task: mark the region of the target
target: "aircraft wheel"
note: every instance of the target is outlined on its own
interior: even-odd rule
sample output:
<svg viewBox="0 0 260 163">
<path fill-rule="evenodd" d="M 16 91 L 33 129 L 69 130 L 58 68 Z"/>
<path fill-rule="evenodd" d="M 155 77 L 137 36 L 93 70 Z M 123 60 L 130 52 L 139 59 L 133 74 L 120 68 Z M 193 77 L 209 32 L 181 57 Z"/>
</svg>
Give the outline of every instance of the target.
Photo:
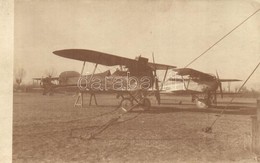
<svg viewBox="0 0 260 163">
<path fill-rule="evenodd" d="M 151 102 L 150 99 L 146 98 L 144 98 L 142 102 L 142 108 L 145 110 L 150 110 L 151 106 Z"/>
<path fill-rule="evenodd" d="M 201 109 L 205 109 L 209 107 L 208 106 L 206 100 L 202 99 L 198 99 L 198 98 L 195 100 L 197 108 Z"/>
<path fill-rule="evenodd" d="M 120 104 L 120 107 L 125 111 L 127 112 L 131 110 L 130 109 L 133 107 L 133 103 L 130 99 L 126 98 L 124 100 L 123 98 Z"/>
</svg>

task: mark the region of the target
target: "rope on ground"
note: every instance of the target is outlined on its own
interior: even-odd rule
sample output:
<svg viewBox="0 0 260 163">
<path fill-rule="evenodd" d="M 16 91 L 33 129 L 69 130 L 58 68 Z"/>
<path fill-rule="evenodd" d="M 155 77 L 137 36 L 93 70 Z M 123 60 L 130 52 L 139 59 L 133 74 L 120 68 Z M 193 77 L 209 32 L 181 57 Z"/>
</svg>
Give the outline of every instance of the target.
<svg viewBox="0 0 260 163">
<path fill-rule="evenodd" d="M 184 67 L 187 68 L 189 66 L 198 59 L 206 53 L 211 49 L 225 38 L 240 26 L 243 24 L 258 12 L 260 11 L 260 8 L 258 9 L 252 14 L 239 24 L 236 26 L 229 32 L 221 38 L 207 49 L 197 57 L 194 59 Z"/>
<path fill-rule="evenodd" d="M 212 132 L 212 128 L 217 121 L 223 114 L 228 107 L 233 101 L 236 97 L 232 97 L 231 99 L 217 117 L 209 127 L 207 127 L 204 129 L 203 130 L 208 133 Z M 254 69 L 250 74 L 245 81 L 241 86 L 237 92 L 235 93 L 240 93 L 240 92 L 245 85 L 251 77 L 255 72 L 260 65 L 260 62 L 259 62 Z"/>
<path fill-rule="evenodd" d="M 101 126 L 96 130 L 89 134 L 86 139 L 89 140 L 94 138 L 99 134 L 101 133 L 109 127 L 115 124 L 116 124 L 116 123 L 119 119 L 123 117 L 123 115 L 127 114 L 128 113 L 137 106 L 140 104 L 138 103 L 134 105 L 128 110 L 127 110 L 122 107 L 121 108 L 124 112 L 113 118 L 112 118 L 106 123 Z M 139 114 L 133 118 L 130 119 L 132 119 L 136 118 L 139 115 L 141 114 Z M 83 138 L 81 137 L 81 139 L 85 139 Z M 127 121 L 126 119 L 125 121 Z"/>
</svg>

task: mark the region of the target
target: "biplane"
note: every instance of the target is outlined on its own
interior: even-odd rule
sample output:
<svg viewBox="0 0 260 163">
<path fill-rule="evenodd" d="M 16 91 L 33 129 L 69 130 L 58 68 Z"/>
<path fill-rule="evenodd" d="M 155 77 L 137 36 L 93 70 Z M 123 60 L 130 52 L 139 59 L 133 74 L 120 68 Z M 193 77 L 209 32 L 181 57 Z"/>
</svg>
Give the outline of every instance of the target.
<svg viewBox="0 0 260 163">
<path fill-rule="evenodd" d="M 39 82 L 40 87 L 43 88 L 43 95 L 46 95 L 48 92 L 51 96 L 53 93 L 53 88 L 56 84 L 57 86 L 59 82 L 59 77 L 51 77 L 50 75 L 46 77 L 36 78 L 32 78 L 33 80 L 33 86 L 36 80 L 37 85 Z"/>
<path fill-rule="evenodd" d="M 90 104 L 93 95 L 96 101 L 95 93 L 101 92 L 105 92 L 116 93 L 117 97 L 121 97 L 120 105 L 125 107 L 125 109 L 132 108 L 134 102 L 137 106 L 142 106 L 143 109 L 149 109 L 151 105 L 150 99 L 146 97 L 149 95 L 155 95 L 158 103 L 160 103 L 160 91 L 159 89 L 158 78 L 155 71 L 160 70 L 165 70 L 164 79 L 165 80 L 168 70 L 171 69 L 176 68 L 176 66 L 154 63 L 154 58 L 152 62 L 148 62 L 148 58 L 141 57 L 141 56 L 131 59 L 114 55 L 96 51 L 83 49 L 65 49 L 52 52 L 56 55 L 67 58 L 82 61 L 83 63 L 80 75 L 77 82 L 77 86 L 79 89 L 79 93 L 74 105 L 82 107 L 83 105 L 83 97 L 84 93 L 91 93 Z M 109 66 L 118 66 L 118 69 L 114 73 L 110 74 L 107 72 L 96 74 L 96 70 L 98 65 Z M 83 74 L 86 62 L 94 63 L 95 65 L 93 70 L 90 75 L 85 75 Z"/>
<path fill-rule="evenodd" d="M 207 108 L 211 106 L 213 105 L 211 104 L 217 104 L 217 96 L 219 93 L 223 99 L 223 94 L 233 94 L 231 93 L 224 93 L 222 89 L 222 82 L 235 82 L 240 81 L 242 80 L 234 79 L 220 79 L 218 74 L 216 71 L 216 75 L 214 75 L 206 73 L 189 68 L 179 68 L 177 69 L 173 69 L 173 70 L 176 74 L 168 79 L 167 80 L 162 89 L 162 93 L 180 94 L 184 95 L 187 94 L 192 96 L 192 102 L 195 102 L 197 107 L 200 108 Z"/>
<path fill-rule="evenodd" d="M 33 83 L 33 84 L 35 83 L 34 81 L 36 81 L 37 85 L 38 83 L 43 90 L 43 95 L 45 95 L 49 93 L 51 95 L 54 93 L 55 89 L 60 88 L 64 88 L 67 90 L 77 91 L 78 90 L 77 85 L 77 83 L 80 77 L 81 76 L 79 72 L 73 71 L 64 71 L 63 73 L 62 71 L 58 77 L 53 77 L 49 76 L 40 78 L 33 78 Z M 95 75 L 93 76 L 101 76 L 99 77 L 105 76 L 103 77 L 110 75 L 110 71 L 109 70 L 102 73 L 93 74 Z"/>
</svg>

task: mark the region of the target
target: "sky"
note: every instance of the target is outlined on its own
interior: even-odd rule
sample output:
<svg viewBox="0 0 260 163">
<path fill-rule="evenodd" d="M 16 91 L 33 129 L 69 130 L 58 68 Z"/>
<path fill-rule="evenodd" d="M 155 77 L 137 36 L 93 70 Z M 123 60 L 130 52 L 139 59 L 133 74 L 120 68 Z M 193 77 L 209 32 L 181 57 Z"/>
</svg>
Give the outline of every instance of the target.
<svg viewBox="0 0 260 163">
<path fill-rule="evenodd" d="M 56 50 L 76 48 L 99 51 L 130 58 L 134 58 L 139 55 L 146 57 L 152 62 L 152 53 L 154 53 L 156 62 L 165 64 L 174 65 L 178 67 L 184 67 L 192 60 L 198 56 L 257 10 L 260 6 L 260 0 L 222 0 L 218 1 L 198 0 L 194 1 L 190 0 L 173 1 L 169 0 L 101 0 L 97 1 L 91 0 L 79 0 L 75 1 L 69 0 L 15 0 L 14 17 L 14 69 L 24 68 L 26 72 L 26 76 L 23 82 L 31 82 L 33 77 L 39 77 L 43 76 L 46 70 L 55 69 L 58 74 L 63 71 L 67 71 L 72 70 L 80 72 L 82 66 L 81 62 L 60 57 L 51 53 Z M 260 60 L 260 11 L 215 46 L 198 60 L 188 67 L 201 71 L 214 74 L 218 71 L 220 78 L 234 78 L 245 80 L 256 66 Z M 260 89 L 260 67 L 247 84 L 248 88 Z M 93 66 L 90 62 L 85 73 L 92 71 Z M 100 71 L 106 69 L 101 67 Z M 238 83 L 234 85 L 240 85 L 243 83 Z"/>
</svg>

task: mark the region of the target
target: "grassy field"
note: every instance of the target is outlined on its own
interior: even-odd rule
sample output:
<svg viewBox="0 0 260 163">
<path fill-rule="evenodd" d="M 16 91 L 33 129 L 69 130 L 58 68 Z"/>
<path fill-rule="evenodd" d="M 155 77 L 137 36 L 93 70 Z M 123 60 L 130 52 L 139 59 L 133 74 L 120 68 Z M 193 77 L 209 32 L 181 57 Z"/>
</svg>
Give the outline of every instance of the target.
<svg viewBox="0 0 260 163">
<path fill-rule="evenodd" d="M 51 96 L 43 96 L 38 93 L 14 93 L 13 120 L 13 162 L 125 162 L 255 162 L 254 155 L 250 152 L 251 128 L 251 116 L 254 112 L 256 103 L 255 99 L 238 98 L 234 102 L 227 110 L 224 115 L 216 123 L 213 127 L 212 133 L 206 133 L 202 130 L 214 121 L 218 114 L 230 99 L 221 100 L 217 108 L 209 109 L 196 109 L 194 104 L 190 102 L 190 98 L 186 97 L 163 96 L 163 105 L 156 105 L 154 97 L 151 98 L 152 104 L 151 110 L 145 112 L 138 108 L 129 113 L 125 114 L 121 119 L 98 134 L 92 139 L 87 139 L 91 133 L 99 131 L 100 127 L 117 116 L 120 111 L 117 107 L 119 100 L 115 98 L 115 95 L 97 95 L 99 106 L 93 106 L 89 107 L 87 104 L 89 96 L 85 98 L 86 104 L 84 108 L 74 108 L 73 105 L 76 97 L 72 95 L 58 94 Z M 181 99 L 183 105 L 178 105 Z"/>
</svg>

